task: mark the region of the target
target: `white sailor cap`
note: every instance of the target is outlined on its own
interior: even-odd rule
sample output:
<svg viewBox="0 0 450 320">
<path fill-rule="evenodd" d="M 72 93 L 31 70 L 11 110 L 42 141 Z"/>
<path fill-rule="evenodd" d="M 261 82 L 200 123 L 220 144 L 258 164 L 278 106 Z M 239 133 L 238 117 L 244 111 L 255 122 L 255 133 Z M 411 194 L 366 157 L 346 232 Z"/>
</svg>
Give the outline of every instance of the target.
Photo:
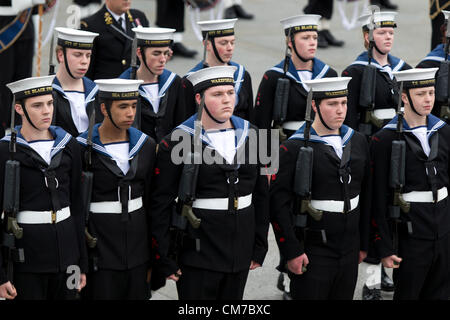
<svg viewBox="0 0 450 320">
<path fill-rule="evenodd" d="M 138 46 L 159 47 L 165 47 L 170 46 L 173 40 L 173 33 L 177 30 L 168 28 L 144 27 L 139 27 L 137 28 L 133 28 L 132 31 L 135 32 L 136 37 Z"/>
<path fill-rule="evenodd" d="M 232 66 L 216 66 L 202 69 L 191 74 L 187 78 L 192 84 L 194 88 L 194 92 L 197 93 L 202 91 L 210 87 L 222 85 L 230 85 L 234 86 L 234 72 L 236 71 L 236 67 Z"/>
<path fill-rule="evenodd" d="M 205 21 L 201 21 L 197 22 L 202 32 L 203 38 L 205 39 L 208 33 L 208 38 L 217 37 L 222 37 L 227 36 L 234 35 L 234 29 L 235 23 L 239 19 L 236 18 L 232 19 L 213 20 Z"/>
<path fill-rule="evenodd" d="M 393 73 L 395 77 L 398 82 L 403 82 L 403 88 L 407 89 L 408 88 L 418 88 L 434 86 L 435 84 L 435 74 L 439 68 L 415 68 L 402 71 L 394 72 Z"/>
<path fill-rule="evenodd" d="M 379 11 L 381 12 L 375 12 L 374 15 L 374 22 L 377 28 L 389 27 L 396 28 L 397 26 L 395 21 L 396 15 L 397 17 L 397 12 Z M 368 29 L 371 22 L 371 15 L 372 14 L 368 13 L 359 17 L 358 20 L 361 24 L 362 28 L 367 30 Z"/>
<path fill-rule="evenodd" d="M 318 31 L 318 25 L 321 15 L 307 14 L 305 15 L 300 15 L 294 16 L 280 20 L 286 35 L 290 34 L 288 30 L 292 28 L 291 33 L 292 34 L 299 32 L 306 31 Z"/>
<path fill-rule="evenodd" d="M 52 94 L 52 85 L 55 75 L 50 76 L 36 77 L 32 77 L 13 82 L 6 85 L 11 91 L 13 93 L 16 100 L 20 100 L 35 96 L 41 95 Z"/>
<path fill-rule="evenodd" d="M 116 100 L 131 100 L 139 98 L 139 86 L 144 80 L 119 79 L 100 79 L 94 81 L 98 86 L 99 89 L 98 94 L 99 98 L 109 99 Z"/>
<path fill-rule="evenodd" d="M 443 15 L 444 13 L 445 19 L 446 20 L 448 20 L 450 15 L 450 11 L 444 10 L 442 10 Z"/>
<path fill-rule="evenodd" d="M 342 97 L 347 96 L 348 92 L 347 86 L 349 82 L 352 78 L 350 77 L 332 77 L 328 78 L 324 78 L 312 80 L 304 81 L 305 85 L 308 86 L 309 90 L 313 90 L 313 99 L 328 99 Z"/>
<path fill-rule="evenodd" d="M 63 47 L 88 50 L 92 49 L 94 39 L 100 34 L 87 31 L 73 29 L 71 28 L 58 27 L 54 29 L 57 33 L 57 43 Z"/>
</svg>

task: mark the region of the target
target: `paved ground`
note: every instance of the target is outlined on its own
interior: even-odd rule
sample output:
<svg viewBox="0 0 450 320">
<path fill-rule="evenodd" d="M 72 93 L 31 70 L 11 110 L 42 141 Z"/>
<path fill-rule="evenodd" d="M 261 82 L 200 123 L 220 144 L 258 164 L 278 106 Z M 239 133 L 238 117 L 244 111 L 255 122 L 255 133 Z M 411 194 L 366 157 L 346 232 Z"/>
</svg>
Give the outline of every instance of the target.
<svg viewBox="0 0 450 320">
<path fill-rule="evenodd" d="M 265 70 L 281 61 L 285 50 L 282 34 L 282 29 L 279 20 L 286 17 L 300 14 L 307 1 L 303 0 L 296 1 L 292 0 L 275 1 L 267 0 L 244 0 L 244 7 L 257 16 L 253 21 L 238 21 L 236 28 L 237 46 L 235 51 L 234 60 L 244 65 L 252 76 L 254 92 L 256 93 L 259 82 Z M 396 31 L 393 54 L 403 59 L 412 65 L 416 65 L 429 51 L 431 29 L 428 14 L 428 1 L 391 0 L 399 5 L 400 11 L 397 22 L 399 27 Z M 347 41 L 343 48 L 335 48 L 319 49 L 317 56 L 329 64 L 340 73 L 346 66 L 350 64 L 363 49 L 363 42 L 360 27 L 348 31 L 343 26 L 336 6 L 331 24 L 333 34 L 338 38 Z M 278 252 L 272 231 L 269 235 L 269 252 L 263 267 L 250 272 L 248 283 L 245 293 L 244 299 L 267 299 L 274 300 L 281 299 L 281 294 L 275 287 L 278 275 L 275 267 L 278 262 Z M 192 31 L 188 13 L 185 22 L 186 30 L 184 44 L 200 52 L 195 59 L 175 58 L 169 62 L 168 68 L 183 76 L 191 68 L 201 59 L 202 53 L 201 42 L 197 39 Z M 71 0 L 60 0 L 57 14 L 56 26 L 66 26 L 73 21 L 67 10 L 70 10 Z M 155 0 L 133 0 L 133 7 L 143 10 L 153 26 L 155 19 Z M 367 264 L 363 263 L 360 267 L 359 277 L 354 299 L 361 299 L 361 291 L 362 285 L 375 270 Z M 167 285 L 154 294 L 154 299 L 176 299 L 177 295 L 173 282 L 169 281 Z M 49 44 L 43 48 L 42 68 L 44 74 L 48 71 L 48 52 Z M 44 17 L 43 35 L 45 35 L 50 27 L 51 13 Z M 202 13 L 202 20 L 210 19 L 209 13 Z M 383 294 L 384 299 L 391 299 L 393 294 Z M 351 8 L 348 8 L 348 16 L 351 17 Z"/>
</svg>

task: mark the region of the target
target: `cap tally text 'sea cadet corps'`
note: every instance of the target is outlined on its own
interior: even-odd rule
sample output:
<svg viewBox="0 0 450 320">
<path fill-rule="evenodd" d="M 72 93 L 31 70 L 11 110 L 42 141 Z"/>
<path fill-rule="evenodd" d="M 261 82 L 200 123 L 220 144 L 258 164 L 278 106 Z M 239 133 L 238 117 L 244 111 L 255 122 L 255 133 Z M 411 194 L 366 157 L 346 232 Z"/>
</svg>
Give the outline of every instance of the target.
<svg viewBox="0 0 450 320">
<path fill-rule="evenodd" d="M 93 40 L 100 34 L 87 31 L 78 30 L 74 29 L 61 27 L 54 28 L 57 33 L 57 44 L 63 47 L 70 48 L 87 50 L 91 50 L 93 46 Z"/>
<path fill-rule="evenodd" d="M 414 68 L 406 70 L 402 71 L 394 72 L 393 73 L 395 77 L 398 82 L 403 82 L 403 88 L 407 89 L 412 88 L 418 88 L 434 86 L 435 84 L 435 74 L 439 68 Z"/>
<path fill-rule="evenodd" d="M 139 98 L 139 85 L 143 83 L 143 80 L 117 79 L 100 79 L 95 81 L 99 88 L 98 94 L 99 98 L 115 100 L 131 100 Z"/>
<path fill-rule="evenodd" d="M 350 77 L 333 77 L 329 78 L 326 78 L 304 81 L 305 85 L 311 90 L 313 91 L 313 99 L 328 99 L 342 97 L 347 96 L 348 92 L 347 86 L 349 82 L 352 78 Z"/>
<path fill-rule="evenodd" d="M 187 78 L 192 84 L 194 88 L 194 92 L 197 93 L 202 91 L 210 87 L 222 85 L 230 85 L 234 86 L 234 80 L 233 76 L 236 69 L 236 67 L 232 66 L 216 66 L 202 69 L 191 74 Z"/>
<path fill-rule="evenodd" d="M 397 12 L 392 12 L 385 11 L 381 12 L 375 12 L 374 15 L 374 22 L 377 28 L 390 27 L 395 28 L 397 27 L 395 19 L 397 14 Z M 361 24 L 361 25 L 364 30 L 368 30 L 371 22 L 371 14 L 369 13 L 370 14 L 365 14 L 359 17 L 358 20 Z"/>
<path fill-rule="evenodd" d="M 208 38 L 219 37 L 229 36 L 234 35 L 234 28 L 235 24 L 238 19 L 236 18 L 234 19 L 212 20 L 207 21 L 203 21 L 197 22 L 202 32 L 203 39 L 205 39 L 208 33 Z"/>
<path fill-rule="evenodd" d="M 137 40 L 137 46 L 156 47 L 163 47 L 170 46 L 173 41 L 173 33 L 177 30 L 168 28 L 143 27 L 133 28 L 132 31 L 135 32 Z"/>
<path fill-rule="evenodd" d="M 307 14 L 305 15 L 300 15 L 294 16 L 280 20 L 286 35 L 288 35 L 291 28 L 291 34 L 304 31 L 318 31 L 318 24 L 321 17 L 320 15 Z"/>
<path fill-rule="evenodd" d="M 6 85 L 11 91 L 13 93 L 16 100 L 21 100 L 35 96 L 41 95 L 52 94 L 52 85 L 55 75 L 50 76 L 36 77 L 32 77 L 13 82 Z"/>
</svg>

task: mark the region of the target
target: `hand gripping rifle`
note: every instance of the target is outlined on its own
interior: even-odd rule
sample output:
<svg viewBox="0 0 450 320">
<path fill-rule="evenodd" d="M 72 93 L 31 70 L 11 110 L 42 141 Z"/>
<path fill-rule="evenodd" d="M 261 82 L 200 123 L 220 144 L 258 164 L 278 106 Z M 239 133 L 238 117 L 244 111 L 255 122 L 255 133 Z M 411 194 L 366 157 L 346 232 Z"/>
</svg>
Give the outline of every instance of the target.
<svg viewBox="0 0 450 320">
<path fill-rule="evenodd" d="M 360 125 L 360 131 L 370 137 L 372 133 L 371 123 L 380 129 L 384 121 L 375 117 L 373 111 L 375 107 L 376 83 L 377 68 L 371 63 L 373 58 L 373 51 L 375 44 L 373 34 L 376 25 L 374 21 L 375 17 L 375 12 L 379 12 L 380 10 L 378 6 L 373 5 L 369 7 L 371 10 L 371 19 L 368 26 L 369 30 L 368 62 L 364 69 L 361 82 L 359 101 L 359 105 L 364 109 L 364 121 Z"/>
<path fill-rule="evenodd" d="M 393 204 L 389 206 L 389 217 L 392 221 L 393 243 L 395 253 L 398 249 L 398 223 L 400 223 L 401 211 L 405 213 L 409 212 L 410 208 L 410 204 L 403 199 L 402 194 L 402 190 L 405 183 L 406 150 L 406 144 L 405 140 L 402 140 L 403 128 L 403 113 L 401 109 L 402 102 L 401 98 L 401 94 L 403 90 L 403 82 L 400 82 L 399 99 L 397 109 L 397 132 L 398 136 L 397 140 L 392 141 L 392 147 L 390 165 L 390 187 L 394 189 Z M 408 232 L 412 234 L 412 226 L 410 221 L 407 220 Z"/>
<path fill-rule="evenodd" d="M 5 171 L 4 189 L 3 200 L 3 238 L 2 245 L 5 250 L 5 262 L 7 278 L 9 281 L 13 281 L 13 272 L 14 262 L 24 262 L 24 252 L 23 248 L 16 248 L 16 239 L 21 239 L 23 236 L 23 229 L 17 224 L 17 215 L 19 211 L 20 177 L 20 163 L 16 160 L 13 159 L 16 152 L 16 144 L 17 132 L 14 126 L 15 120 L 15 99 L 13 96 L 11 115 L 11 137 L 9 145 L 10 160 L 6 160 Z"/>
<path fill-rule="evenodd" d="M 277 80 L 277 84 L 275 94 L 272 119 L 273 117 L 274 124 L 274 128 L 279 130 L 280 143 L 286 140 L 287 136 L 284 132 L 282 126 L 283 122 L 286 120 L 288 103 L 290 86 L 290 80 L 286 76 L 291 56 L 289 52 L 288 41 L 287 39 L 285 54 L 285 58 L 283 68 L 284 73 L 284 77 Z M 292 28 L 290 28 L 288 34 L 288 39 L 291 39 L 291 32 Z"/>
<path fill-rule="evenodd" d="M 300 205 L 300 213 L 295 214 L 295 227 L 304 229 L 307 224 L 307 213 L 316 221 L 321 221 L 323 212 L 314 208 L 311 204 L 312 192 L 313 160 L 314 149 L 307 144 L 310 139 L 310 133 L 312 121 L 311 116 L 312 92 L 312 88 L 308 93 L 307 100 L 307 104 L 305 117 L 304 144 L 300 149 L 297 156 L 295 175 L 294 191 L 298 198 Z M 327 242 L 325 230 L 321 230 L 321 234 L 323 243 Z"/>
<path fill-rule="evenodd" d="M 440 117 L 446 120 L 450 118 L 450 83 L 449 79 L 450 75 L 450 61 L 448 61 L 449 48 L 450 40 L 450 25 L 447 17 L 446 22 L 447 26 L 446 33 L 446 38 L 444 50 L 444 54 L 445 56 L 444 61 L 441 61 L 436 77 L 436 86 L 435 84 L 436 92 L 436 101 L 442 103 L 440 113 Z"/>
<path fill-rule="evenodd" d="M 95 107 L 90 115 L 87 142 L 87 148 L 84 154 L 86 166 L 86 170 L 82 171 L 82 180 L 81 196 L 83 207 L 83 212 L 85 216 L 85 234 L 86 240 L 88 247 L 92 249 L 96 247 L 97 242 L 97 238 L 93 237 L 88 230 L 88 224 L 90 212 L 90 206 L 92 193 L 93 183 L 92 160 L 92 153 L 93 147 L 92 136 L 95 119 Z"/>
</svg>

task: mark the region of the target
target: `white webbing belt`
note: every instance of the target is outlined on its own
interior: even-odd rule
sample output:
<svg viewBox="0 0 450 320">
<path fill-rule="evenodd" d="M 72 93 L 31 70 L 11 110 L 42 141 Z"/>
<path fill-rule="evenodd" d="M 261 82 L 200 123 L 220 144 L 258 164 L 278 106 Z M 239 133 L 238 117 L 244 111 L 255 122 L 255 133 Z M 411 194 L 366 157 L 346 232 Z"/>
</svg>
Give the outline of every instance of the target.
<svg viewBox="0 0 450 320">
<path fill-rule="evenodd" d="M 297 131 L 304 123 L 306 121 L 287 121 L 283 123 L 282 124 L 282 128 L 285 129 L 293 131 Z"/>
<path fill-rule="evenodd" d="M 23 224 L 47 224 L 58 223 L 70 217 L 71 213 L 70 212 L 70 207 L 66 207 L 56 212 L 50 211 L 26 211 L 28 210 L 18 212 L 17 217 L 17 222 Z"/>
<path fill-rule="evenodd" d="M 120 201 L 105 201 L 101 202 L 94 202 L 90 204 L 90 211 L 93 213 L 102 213 L 121 214 L 122 212 L 122 205 Z M 128 201 L 128 212 L 130 213 L 139 209 L 143 206 L 143 202 L 142 197 L 132 199 Z"/>
<path fill-rule="evenodd" d="M 411 192 L 402 194 L 403 199 L 408 202 L 434 203 L 432 191 L 413 191 Z M 443 187 L 437 191 L 437 202 L 438 202 L 444 199 L 448 196 L 448 192 L 447 187 Z"/>
<path fill-rule="evenodd" d="M 389 120 L 394 118 L 396 114 L 396 110 L 392 108 L 388 108 L 386 109 L 374 109 L 373 112 L 374 116 L 379 119 L 386 120 L 390 119 Z"/>
<path fill-rule="evenodd" d="M 330 200 L 311 200 L 311 204 L 313 208 L 324 211 L 328 212 L 343 213 L 344 209 L 344 201 Z M 359 195 L 350 200 L 350 207 L 349 211 L 356 209 L 359 203 Z"/>
<path fill-rule="evenodd" d="M 203 199 L 196 199 L 193 203 L 192 207 L 197 209 L 218 210 L 228 210 L 229 198 L 205 198 Z M 238 198 L 238 204 L 237 208 L 238 210 L 246 208 L 250 206 L 252 202 L 252 194 L 247 195 Z"/>
</svg>

